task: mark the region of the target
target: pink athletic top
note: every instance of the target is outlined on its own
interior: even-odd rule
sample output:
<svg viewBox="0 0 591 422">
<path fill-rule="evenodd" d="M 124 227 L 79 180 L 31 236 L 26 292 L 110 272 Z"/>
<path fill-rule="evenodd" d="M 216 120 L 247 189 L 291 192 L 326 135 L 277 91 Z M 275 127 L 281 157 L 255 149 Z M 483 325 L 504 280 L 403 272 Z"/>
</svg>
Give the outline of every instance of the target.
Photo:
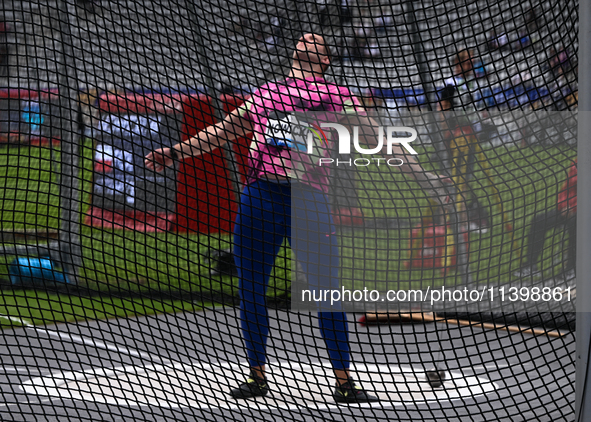
<svg viewBox="0 0 591 422">
<path fill-rule="evenodd" d="M 326 136 L 329 143 L 322 148 L 317 148 L 313 154 L 299 153 L 297 166 L 302 168 L 294 174 L 292 166 L 291 148 L 287 147 L 283 141 L 276 136 L 277 132 L 273 132 L 273 127 L 281 127 L 282 123 L 290 122 L 290 112 L 306 112 L 315 113 L 326 112 L 326 122 L 335 121 L 344 113 L 364 113 L 358 100 L 347 88 L 338 86 L 320 77 L 311 77 L 304 79 L 288 78 L 284 81 L 268 83 L 259 88 L 241 107 L 241 115 L 251 121 L 253 125 L 254 137 L 250 147 L 247 183 L 251 183 L 260 178 L 288 178 L 292 177 L 326 193 L 328 188 L 329 165 L 319 165 L 319 158 L 328 157 L 332 148 L 330 137 Z"/>
</svg>

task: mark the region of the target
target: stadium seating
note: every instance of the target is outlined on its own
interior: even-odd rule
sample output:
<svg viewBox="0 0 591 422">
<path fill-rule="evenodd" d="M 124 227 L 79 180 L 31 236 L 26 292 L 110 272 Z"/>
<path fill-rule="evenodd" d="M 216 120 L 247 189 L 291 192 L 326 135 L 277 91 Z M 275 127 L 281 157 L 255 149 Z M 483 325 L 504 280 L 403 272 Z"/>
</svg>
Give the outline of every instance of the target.
<svg viewBox="0 0 591 422">
<path fill-rule="evenodd" d="M 270 49 L 254 41 L 256 32 L 271 35 L 271 18 L 284 14 L 284 1 L 196 3 L 197 21 L 191 21 L 183 2 L 145 1 L 140 11 L 126 0 L 118 2 L 99 2 L 94 14 L 80 6 L 75 6 L 77 19 L 71 19 L 78 82 L 81 87 L 108 91 L 135 88 L 153 88 L 158 87 L 196 89 L 205 85 L 195 29 L 203 31 L 205 53 L 221 86 L 255 86 L 267 79 L 279 78 L 289 60 L 290 41 L 280 42 Z M 413 42 L 419 40 L 426 60 L 422 67 L 429 72 L 435 88 L 442 86 L 444 80 L 452 75 L 451 62 L 455 53 L 463 46 L 471 47 L 485 65 L 487 73 L 482 82 L 494 93 L 494 105 L 502 103 L 499 90 L 506 91 L 512 87 L 512 78 L 527 70 L 530 84 L 529 100 L 538 99 L 544 95 L 567 94 L 576 91 L 575 76 L 571 74 L 559 87 L 548 66 L 548 47 L 554 38 L 564 43 L 565 34 L 572 33 L 572 46 L 577 46 L 577 24 L 568 12 L 573 6 L 561 1 L 559 8 L 551 0 L 538 3 L 539 30 L 534 34 L 532 47 L 514 51 L 488 51 L 485 28 L 493 27 L 507 35 L 510 42 L 515 41 L 524 25 L 524 16 L 534 3 L 501 1 L 492 5 L 484 0 L 469 2 L 459 7 L 454 3 L 427 0 L 415 5 L 414 17 L 420 37 L 408 30 L 409 10 L 402 5 L 380 0 L 367 9 L 358 9 L 354 13 L 377 17 L 379 13 L 392 14 L 393 23 L 379 39 L 381 58 L 375 62 L 357 60 L 334 64 L 332 71 L 333 77 L 352 87 L 403 90 L 406 96 L 409 88 L 422 89 L 418 65 L 413 54 Z M 43 6 L 25 1 L 12 1 L 5 9 L 12 54 L 10 78 L 0 78 L 0 86 L 54 87 L 58 84 L 60 43 L 59 16 L 56 0 L 47 0 Z M 350 40 L 355 29 L 350 23 L 341 27 L 337 24 L 334 39 Z M 317 15 L 311 14 L 309 27 L 301 30 L 319 30 L 313 22 Z M 268 24 L 256 25 L 247 19 L 250 14 Z M 246 24 L 237 25 L 240 11 L 246 18 Z M 287 40 L 298 31 L 282 31 Z M 160 36 L 159 27 L 166 30 L 166 37 Z M 421 99 L 408 101 L 421 104 Z"/>
</svg>

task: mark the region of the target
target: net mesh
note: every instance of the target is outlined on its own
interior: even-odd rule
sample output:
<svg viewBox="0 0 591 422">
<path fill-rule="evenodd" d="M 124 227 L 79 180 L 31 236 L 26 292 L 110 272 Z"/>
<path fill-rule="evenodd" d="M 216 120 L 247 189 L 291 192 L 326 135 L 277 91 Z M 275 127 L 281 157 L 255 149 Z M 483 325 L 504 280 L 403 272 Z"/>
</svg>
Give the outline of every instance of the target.
<svg viewBox="0 0 591 422">
<path fill-rule="evenodd" d="M 577 57 L 578 3 L 574 1 L 358 1 L 201 1 L 5 0 L 0 11 L 0 159 L 2 171 L 0 291 L 0 419 L 13 420 L 496 420 L 574 420 L 574 407 Z M 343 139 L 321 124 L 306 126 L 313 148 L 330 168 L 330 177 L 313 179 L 317 168 L 296 183 L 280 157 L 296 158 L 295 140 L 269 134 L 270 122 L 292 122 L 292 110 L 305 113 L 328 111 L 348 116 L 348 126 L 401 139 L 416 130 L 417 139 L 380 159 L 360 152 L 351 140 L 349 153 L 342 151 Z M 302 304 L 302 286 L 316 278 L 311 268 L 334 265 L 338 282 L 330 285 L 329 298 L 338 290 L 340 308 L 318 313 L 319 299 Z M 187 141 L 230 117 L 238 120 L 190 151 Z M 298 194 L 315 207 L 303 230 L 296 222 Z M 266 382 L 250 375 L 266 363 Z M 344 384 L 346 368 L 362 391 Z M 162 150 L 168 167 L 153 170 Z M 314 82 L 299 70 L 319 70 Z M 365 394 L 381 401 L 359 405 Z M 301 36 L 311 53 L 301 53 Z"/>
</svg>

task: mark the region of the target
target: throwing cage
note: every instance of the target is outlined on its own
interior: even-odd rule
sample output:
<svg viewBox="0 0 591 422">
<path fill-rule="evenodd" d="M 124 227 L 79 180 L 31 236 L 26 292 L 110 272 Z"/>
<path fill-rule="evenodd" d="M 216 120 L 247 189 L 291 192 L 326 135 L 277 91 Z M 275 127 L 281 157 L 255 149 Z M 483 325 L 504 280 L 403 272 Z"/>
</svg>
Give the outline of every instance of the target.
<svg viewBox="0 0 591 422">
<path fill-rule="evenodd" d="M 571 421 L 575 419 L 575 328 L 576 274 L 562 246 L 574 241 L 560 225 L 546 234 L 543 245 L 531 245 L 528 234 L 534 217 L 554 215 L 568 226 L 576 216 L 576 179 L 578 83 L 578 4 L 575 0 L 513 1 L 268 1 L 6 0 L 0 10 L 0 218 L 0 420 L 184 420 L 527 421 Z M 246 253 L 238 254 L 232 232 L 252 182 L 257 133 L 245 134 L 205 154 L 181 158 L 162 172 L 152 171 L 143 160 L 151 151 L 183 142 L 238 109 L 243 113 L 268 113 L 252 107 L 272 82 L 287 86 L 298 39 L 308 32 L 323 36 L 331 62 L 323 79 L 299 88 L 304 112 L 327 111 L 310 94 L 338 87 L 355 98 L 357 117 L 376 123 L 387 140 L 417 133 L 411 144 L 416 154 L 397 155 L 402 163 L 418 162 L 413 171 L 359 152 L 331 151 L 330 183 L 322 186 L 330 203 L 332 229 L 296 252 L 284 238 L 253 321 L 243 309 L 251 294 L 239 278 Z M 331 261 L 313 250 L 333 235 L 339 252 L 338 276 L 339 312 L 312 312 L 298 301 L 306 295 L 295 287 L 311 279 L 304 254 L 319 256 L 319 268 Z M 335 402 L 334 348 L 322 339 L 329 330 L 349 343 L 352 377 L 380 402 L 344 404 Z M 229 392 L 248 377 L 247 342 L 270 327 L 266 350 L 268 396 L 235 400 Z M 319 124 L 309 137 L 337 148 L 333 131 Z M 348 327 L 338 332 L 336 315 L 344 312 Z M 264 228 L 261 237 L 246 239 L 251 243 L 276 234 Z M 294 239 L 306 231 L 293 225 Z"/>
</svg>

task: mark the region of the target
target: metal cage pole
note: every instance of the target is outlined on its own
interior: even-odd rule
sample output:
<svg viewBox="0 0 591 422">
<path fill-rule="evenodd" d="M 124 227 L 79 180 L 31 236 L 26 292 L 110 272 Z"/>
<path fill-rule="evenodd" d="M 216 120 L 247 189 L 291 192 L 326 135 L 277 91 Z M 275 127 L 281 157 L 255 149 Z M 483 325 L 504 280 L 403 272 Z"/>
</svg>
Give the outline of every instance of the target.
<svg viewBox="0 0 591 422">
<path fill-rule="evenodd" d="M 449 157 L 440 135 L 437 123 L 433 117 L 434 106 L 437 102 L 437 95 L 426 57 L 424 51 L 419 29 L 417 23 L 416 11 L 414 3 L 415 0 L 405 0 L 405 15 L 413 34 L 412 39 L 412 48 L 413 54 L 418 70 L 429 113 L 424 121 L 427 126 L 434 129 L 429 131 L 432 135 L 432 144 L 436 152 L 437 159 L 441 161 L 443 172 L 449 174 L 451 166 Z M 465 286 L 471 285 L 473 281 L 470 273 L 469 256 L 467 245 L 464 241 L 464 234 L 467 232 L 464 226 L 468 222 L 460 221 L 457 210 L 450 215 L 450 223 L 452 228 L 458 263 L 456 268 L 462 284 Z"/>
<path fill-rule="evenodd" d="M 207 92 L 210 96 L 214 115 L 214 121 L 222 121 L 224 117 L 223 106 L 220 99 L 221 92 L 215 85 L 212 75 L 212 68 L 208 58 L 208 53 L 205 48 L 203 40 L 203 35 L 201 30 L 200 21 L 195 8 L 195 0 L 186 0 L 186 6 L 189 13 L 189 18 L 191 31 L 195 39 L 198 53 L 197 62 L 199 63 L 205 79 L 205 87 Z M 235 153 L 230 142 L 227 142 L 219 148 L 222 149 L 229 173 L 230 182 L 233 190 L 236 202 L 239 204 L 242 187 Z"/>
<path fill-rule="evenodd" d="M 58 72 L 59 104 L 59 127 L 61 147 L 59 180 L 60 190 L 60 224 L 59 241 L 57 251 L 53 250 L 49 253 L 61 262 L 64 270 L 72 282 L 77 283 L 78 271 L 82 264 L 82 250 L 80 240 L 80 195 L 81 185 L 79 176 L 80 158 L 80 141 L 82 134 L 78 132 L 78 80 L 71 32 L 70 17 L 67 0 L 59 0 L 58 5 L 58 14 L 59 30 L 61 41 L 61 61 Z"/>
<path fill-rule="evenodd" d="M 428 62 L 425 55 L 421 38 L 416 20 L 416 11 L 414 5 L 413 0 L 407 0 L 406 2 L 407 10 L 405 14 L 412 32 L 413 33 L 411 46 L 412 46 L 413 55 L 419 72 L 419 76 L 423 90 L 427 103 L 428 110 L 433 112 L 433 106 L 436 102 L 435 90 L 431 74 L 427 64 Z"/>
<path fill-rule="evenodd" d="M 587 118 L 591 108 L 591 0 L 581 0 L 579 4 L 579 64 L 578 143 L 577 210 L 577 265 L 576 272 L 577 276 L 576 355 L 576 421 L 591 421 L 591 369 L 590 364 L 591 342 L 591 310 L 587 308 L 591 302 L 591 261 L 589 257 L 591 246 L 591 143 L 589 137 L 591 133 L 591 121 Z"/>
</svg>

